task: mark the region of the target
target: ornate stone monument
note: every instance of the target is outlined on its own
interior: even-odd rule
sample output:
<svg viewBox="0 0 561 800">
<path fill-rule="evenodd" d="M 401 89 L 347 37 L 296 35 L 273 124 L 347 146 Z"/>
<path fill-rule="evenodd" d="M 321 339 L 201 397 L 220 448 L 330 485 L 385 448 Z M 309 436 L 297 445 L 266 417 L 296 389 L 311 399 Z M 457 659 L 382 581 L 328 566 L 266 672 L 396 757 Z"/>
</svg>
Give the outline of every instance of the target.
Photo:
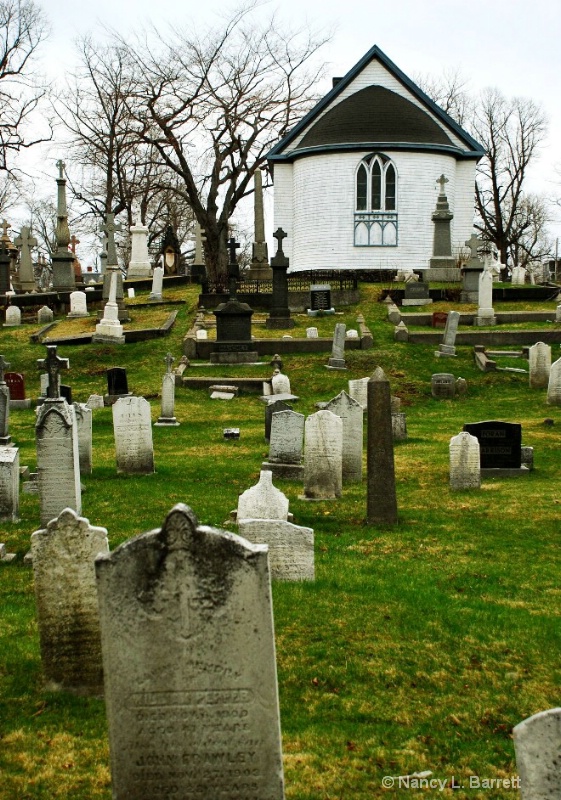
<svg viewBox="0 0 561 800">
<path fill-rule="evenodd" d="M 273 235 L 277 240 L 277 252 L 271 261 L 271 265 L 273 277 L 273 293 L 269 315 L 265 323 L 267 328 L 272 329 L 288 329 L 294 327 L 294 320 L 291 319 L 291 313 L 289 307 L 289 300 L 287 270 L 289 266 L 289 260 L 285 255 L 282 248 L 282 241 L 288 235 L 279 227 Z"/>
<path fill-rule="evenodd" d="M 56 251 L 52 256 L 52 273 L 53 289 L 60 291 L 72 291 L 76 288 L 74 268 L 74 254 L 68 249 L 71 239 L 68 224 L 68 216 L 66 200 L 66 181 L 64 177 L 65 163 L 60 159 L 56 164 L 59 170 L 59 175 L 57 179 L 57 217 L 56 240 L 57 247 Z"/>
<path fill-rule="evenodd" d="M 442 280 L 459 279 L 459 271 L 456 266 L 455 259 L 452 254 L 451 241 L 451 222 L 453 215 L 450 209 L 444 185 L 449 182 L 445 175 L 441 174 L 436 183 L 440 185 L 440 189 L 435 210 L 432 216 L 434 225 L 433 256 L 430 261 L 429 277 L 433 280 Z"/>
<path fill-rule="evenodd" d="M 130 227 L 131 241 L 131 256 L 127 273 L 127 278 L 143 278 L 150 277 L 152 270 L 152 266 L 149 258 L 148 249 L 148 241 L 149 229 L 139 221 Z"/>
<path fill-rule="evenodd" d="M 172 365 L 175 359 L 172 355 L 168 352 L 164 360 L 167 368 L 162 380 L 161 409 L 161 413 L 159 419 L 153 424 L 157 427 L 175 427 L 180 425 L 175 416 L 174 406 L 175 396 L 175 376 L 172 372 Z"/>
<path fill-rule="evenodd" d="M 16 238 L 14 243 L 20 250 L 19 268 L 17 276 L 14 281 L 14 289 L 18 293 L 37 292 L 37 287 L 34 275 L 31 249 L 37 246 L 37 239 L 31 235 L 30 227 L 24 225 L 21 229 L 20 235 Z"/>
</svg>

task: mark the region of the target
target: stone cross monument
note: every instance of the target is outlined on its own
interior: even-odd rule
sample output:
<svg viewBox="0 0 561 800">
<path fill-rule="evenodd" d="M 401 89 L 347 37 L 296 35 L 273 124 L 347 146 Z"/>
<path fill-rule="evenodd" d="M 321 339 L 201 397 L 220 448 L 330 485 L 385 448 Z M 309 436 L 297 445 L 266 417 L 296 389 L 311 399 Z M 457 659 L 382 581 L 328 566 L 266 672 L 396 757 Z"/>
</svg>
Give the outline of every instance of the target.
<svg viewBox="0 0 561 800">
<path fill-rule="evenodd" d="M 13 243 L 20 248 L 20 257 L 19 272 L 15 283 L 15 287 L 18 292 L 35 292 L 37 288 L 34 276 L 33 265 L 31 253 L 31 249 L 37 246 L 37 239 L 31 235 L 29 226 L 23 226 L 19 235 Z"/>
<path fill-rule="evenodd" d="M 71 240 L 68 222 L 68 216 L 66 198 L 66 181 L 64 177 L 65 164 L 61 159 L 56 162 L 59 173 L 57 180 L 57 204 L 56 251 L 52 257 L 52 274 L 53 290 L 58 291 L 72 291 L 76 288 L 74 268 L 74 254 L 68 248 Z"/>
<path fill-rule="evenodd" d="M 291 313 L 289 307 L 289 303 L 287 270 L 289 266 L 289 259 L 284 255 L 282 244 L 287 235 L 280 226 L 273 235 L 277 242 L 277 252 L 271 261 L 271 265 L 273 274 L 273 294 L 270 312 L 266 322 L 266 327 L 270 329 L 287 329 L 294 327 L 294 320 L 291 319 Z"/>
</svg>

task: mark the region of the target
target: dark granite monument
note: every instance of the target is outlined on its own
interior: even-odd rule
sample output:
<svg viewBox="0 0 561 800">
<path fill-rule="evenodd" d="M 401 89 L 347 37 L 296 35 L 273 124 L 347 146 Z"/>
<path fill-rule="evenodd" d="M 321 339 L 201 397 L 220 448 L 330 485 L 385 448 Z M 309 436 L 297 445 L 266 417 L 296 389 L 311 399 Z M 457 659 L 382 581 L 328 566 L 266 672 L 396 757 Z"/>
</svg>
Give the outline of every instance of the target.
<svg viewBox="0 0 561 800">
<path fill-rule="evenodd" d="M 126 369 L 118 367 L 106 369 L 107 383 L 107 393 L 110 398 L 114 398 L 115 400 L 119 397 L 128 396 L 130 393 L 128 387 L 128 385 Z"/>
<path fill-rule="evenodd" d="M 6 247 L 3 241 L 0 244 L 0 293 L 4 294 L 10 291 L 11 288 L 10 283 L 10 268 L 11 260 L 9 252 Z"/>
<path fill-rule="evenodd" d="M 57 180 L 57 216 L 56 239 L 57 248 L 51 259 L 52 263 L 52 281 L 54 290 L 69 291 L 75 291 L 74 255 L 68 248 L 70 241 L 70 237 L 66 199 L 66 181 L 64 177 L 64 171 L 65 163 L 60 159 L 56 164 L 59 170 L 59 176 Z"/>
<path fill-rule="evenodd" d="M 493 420 L 467 424 L 463 425 L 463 430 L 474 436 L 479 440 L 480 448 L 480 469 L 492 469 L 519 470 L 521 466 L 522 425 L 515 423 L 511 423 Z"/>
<path fill-rule="evenodd" d="M 253 348 L 251 333 L 251 319 L 253 311 L 248 304 L 240 302 L 237 297 L 237 284 L 239 277 L 239 267 L 236 256 L 236 250 L 240 245 L 231 237 L 228 243 L 230 257 L 229 266 L 229 298 L 227 302 L 219 305 L 213 313 L 216 318 L 217 338 L 214 350 L 210 355 L 210 363 L 252 363 L 258 361 L 258 354 Z"/>
<path fill-rule="evenodd" d="M 316 285 L 318 284 L 310 286 L 310 307 L 308 310 L 308 316 L 315 316 L 319 314 L 331 314 L 335 313 L 331 303 L 331 287 L 329 284 L 323 285 Z"/>
<path fill-rule="evenodd" d="M 289 260 L 283 252 L 282 241 L 287 235 L 280 226 L 273 235 L 277 240 L 277 251 L 271 262 L 271 267 L 273 271 L 273 293 L 270 313 L 266 321 L 266 327 L 269 329 L 288 329 L 294 327 L 294 320 L 291 319 L 291 313 L 288 304 L 289 300 L 287 270 L 289 266 Z"/>
</svg>

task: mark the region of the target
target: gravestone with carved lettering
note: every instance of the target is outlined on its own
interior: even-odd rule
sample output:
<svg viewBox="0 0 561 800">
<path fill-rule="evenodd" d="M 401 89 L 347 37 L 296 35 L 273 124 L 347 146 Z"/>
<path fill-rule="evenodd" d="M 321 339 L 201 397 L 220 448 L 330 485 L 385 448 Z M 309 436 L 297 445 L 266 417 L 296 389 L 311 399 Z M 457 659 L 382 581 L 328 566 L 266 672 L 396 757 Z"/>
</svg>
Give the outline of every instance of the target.
<svg viewBox="0 0 561 800">
<path fill-rule="evenodd" d="M 348 385 L 349 389 L 348 394 L 360 404 L 365 412 L 367 409 L 367 392 L 369 377 L 359 379 L 349 380 Z"/>
<path fill-rule="evenodd" d="M 45 525 L 61 513 L 63 509 L 70 508 L 81 514 L 81 493 L 78 440 L 76 419 L 74 408 L 68 405 L 64 399 L 47 397 L 38 410 L 36 425 L 37 466 L 41 524 Z"/>
<path fill-rule="evenodd" d="M 529 369 L 529 384 L 531 388 L 547 388 L 549 380 L 549 376 L 551 368 L 551 346 L 543 342 L 538 342 L 529 347 L 528 353 Z"/>
<path fill-rule="evenodd" d="M 362 406 L 344 391 L 342 391 L 324 407 L 341 418 L 343 425 L 342 431 L 343 441 L 342 464 L 342 473 L 343 481 L 358 482 L 362 480 L 363 425 L 364 416 Z"/>
<path fill-rule="evenodd" d="M 491 420 L 475 423 L 466 423 L 462 429 L 478 439 L 480 447 L 480 463 L 481 469 L 504 470 L 520 470 L 521 462 L 522 425 L 516 423 L 510 423 L 498 420 Z"/>
<path fill-rule="evenodd" d="M 129 474 L 149 474 L 155 472 L 152 434 L 150 404 L 142 397 L 120 397 L 112 406 L 117 468 L 117 472 Z"/>
<path fill-rule="evenodd" d="M 73 405 L 76 417 L 78 437 L 79 458 L 80 472 L 82 475 L 91 474 L 92 470 L 92 410 L 87 404 L 75 403 Z"/>
<path fill-rule="evenodd" d="M 272 422 L 273 415 L 278 412 L 292 410 L 291 406 L 284 400 L 280 399 L 275 399 L 275 395 L 270 395 L 271 400 L 265 405 L 265 438 L 269 443 L 270 439 Z"/>
<path fill-rule="evenodd" d="M 31 400 L 26 398 L 25 381 L 23 374 L 14 372 L 6 372 L 4 375 L 4 379 L 10 391 L 10 408 L 29 408 L 31 404 Z"/>
<path fill-rule="evenodd" d="M 466 432 L 462 432 L 451 438 L 449 446 L 450 472 L 450 489 L 457 490 L 479 488 L 481 484 L 480 455 L 480 448 L 478 439 Z"/>
<path fill-rule="evenodd" d="M 346 369 L 346 365 L 344 356 L 346 327 L 345 323 L 337 323 L 334 332 L 331 357 L 329 358 L 327 366 L 332 369 Z"/>
<path fill-rule="evenodd" d="M 331 294 L 331 286 L 328 284 L 316 284 L 310 286 L 310 306 L 307 312 L 308 316 L 316 316 L 326 314 L 334 314 L 336 310 L 332 307 Z"/>
<path fill-rule="evenodd" d="M 244 491 L 238 498 L 237 520 L 246 519 L 274 519 L 287 520 L 289 505 L 288 498 L 272 484 L 272 475 L 270 471 L 262 470 L 257 484 Z"/>
<path fill-rule="evenodd" d="M 31 538 L 31 556 L 33 567 L 41 655 L 46 691 L 66 691 L 81 695 L 101 695 L 103 691 L 103 675 L 101 649 L 101 641 L 95 572 L 95 559 L 98 554 L 109 552 L 107 529 L 90 526 L 89 521 L 67 507 L 43 529 L 35 531 Z"/>
<path fill-rule="evenodd" d="M 276 369 L 271 381 L 272 393 L 273 395 L 284 394 L 291 394 L 291 389 L 289 377 L 277 370 Z"/>
<path fill-rule="evenodd" d="M 269 566 L 266 545 L 250 543 L 237 535 L 199 524 L 191 508 L 179 504 L 170 511 L 161 528 L 137 536 L 96 561 L 113 795 L 114 800 L 150 800 L 173 797 L 195 800 L 284 800 L 284 789 Z"/>
<path fill-rule="evenodd" d="M 5 321 L 4 326 L 6 327 L 17 326 L 21 325 L 22 316 L 21 313 L 21 309 L 17 306 L 8 306 L 5 313 Z"/>
<path fill-rule="evenodd" d="M 435 352 L 435 356 L 440 357 L 452 357 L 456 355 L 455 341 L 460 318 L 459 312 L 455 311 L 449 311 L 447 318 L 443 337 L 443 341 L 439 346 L 439 350 Z"/>
<path fill-rule="evenodd" d="M 0 520 L 17 522 L 19 515 L 19 481 L 20 477 L 19 460 L 19 448 L 11 446 L 0 446 Z"/>
<path fill-rule="evenodd" d="M 342 492 L 343 442 L 343 423 L 340 417 L 328 410 L 321 410 L 305 419 L 304 471 L 304 498 L 316 500 L 330 499 L 340 497 Z"/>
<path fill-rule="evenodd" d="M 262 469 L 270 470 L 274 477 L 301 479 L 303 474 L 302 456 L 305 416 L 290 410 L 285 410 L 272 413 L 268 462 L 262 463 Z"/>
<path fill-rule="evenodd" d="M 314 563 L 314 531 L 310 528 L 298 526 L 288 521 L 273 519 L 246 519 L 240 520 L 238 528 L 240 536 L 256 544 L 266 544 L 269 549 L 269 560 L 272 579 L 285 581 L 314 580 L 315 576 Z"/>
</svg>

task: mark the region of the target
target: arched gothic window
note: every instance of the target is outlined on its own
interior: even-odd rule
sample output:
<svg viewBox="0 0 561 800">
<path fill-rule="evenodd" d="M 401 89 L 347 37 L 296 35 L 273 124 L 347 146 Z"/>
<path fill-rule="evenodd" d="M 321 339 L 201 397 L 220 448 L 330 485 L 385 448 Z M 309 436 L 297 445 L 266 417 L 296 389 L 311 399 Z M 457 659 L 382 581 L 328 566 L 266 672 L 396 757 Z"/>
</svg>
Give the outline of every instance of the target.
<svg viewBox="0 0 561 800">
<path fill-rule="evenodd" d="M 397 246 L 397 174 L 395 166 L 389 158 L 382 154 L 372 154 L 360 162 L 356 172 L 356 183 L 354 241 L 355 246 Z"/>
</svg>

